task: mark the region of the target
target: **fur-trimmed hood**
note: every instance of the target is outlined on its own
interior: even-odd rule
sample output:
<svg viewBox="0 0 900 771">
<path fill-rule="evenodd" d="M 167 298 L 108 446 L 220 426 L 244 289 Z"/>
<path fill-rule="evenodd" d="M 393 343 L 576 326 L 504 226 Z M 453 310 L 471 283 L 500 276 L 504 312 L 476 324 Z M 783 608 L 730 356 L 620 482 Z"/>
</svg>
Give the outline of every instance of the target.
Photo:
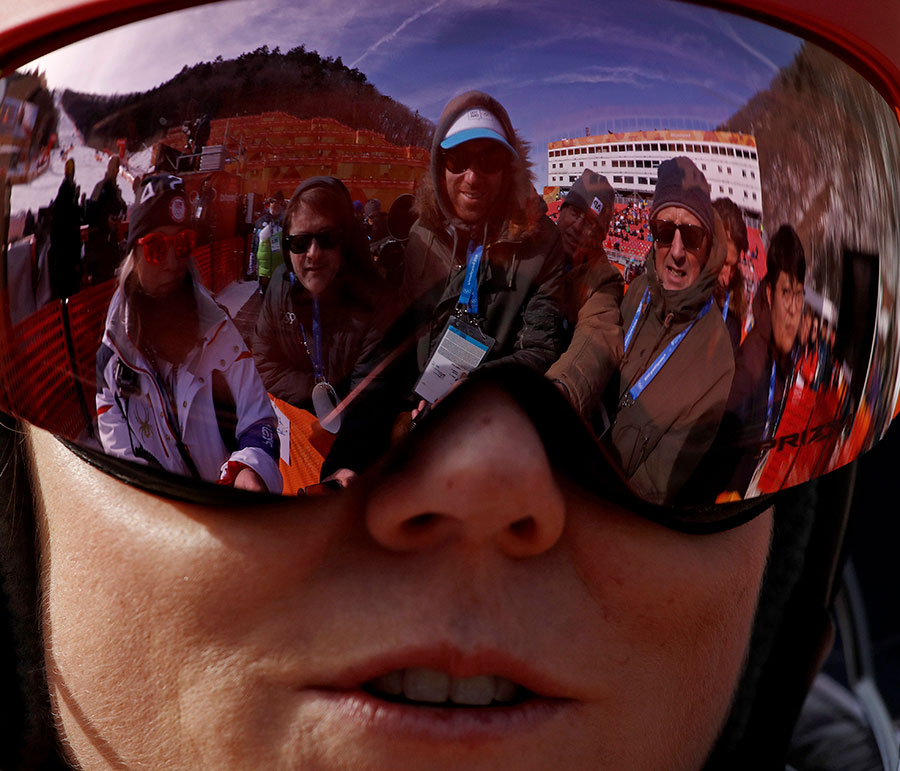
<svg viewBox="0 0 900 771">
<path fill-rule="evenodd" d="M 536 235 L 543 212 L 540 199 L 533 187 L 533 175 L 529 158 L 529 145 L 513 128 L 507 112 L 499 102 L 487 94 L 479 91 L 468 91 L 450 100 L 442 112 L 434 136 L 431 151 L 431 174 L 422 179 L 417 190 L 415 211 L 419 216 L 423 225 L 435 232 L 445 232 L 455 228 L 465 229 L 464 223 L 456 218 L 447 198 L 443 175 L 444 169 L 441 160 L 441 144 L 451 126 L 465 110 L 478 107 L 488 110 L 501 122 L 508 141 L 518 155 L 507 174 L 498 201 L 488 219 L 487 227 L 490 237 L 517 240 Z"/>
</svg>

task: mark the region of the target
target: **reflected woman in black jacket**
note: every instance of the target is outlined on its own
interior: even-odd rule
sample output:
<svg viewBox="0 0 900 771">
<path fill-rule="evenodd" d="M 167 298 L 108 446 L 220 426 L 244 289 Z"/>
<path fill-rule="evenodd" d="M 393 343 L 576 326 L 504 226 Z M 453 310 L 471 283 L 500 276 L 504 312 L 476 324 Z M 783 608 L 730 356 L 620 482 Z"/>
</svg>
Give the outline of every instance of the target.
<svg viewBox="0 0 900 771">
<path fill-rule="evenodd" d="M 376 334 L 374 320 L 385 307 L 386 296 L 383 282 L 371 264 L 366 239 L 353 215 L 352 201 L 346 188 L 339 180 L 329 177 L 314 177 L 303 182 L 293 194 L 285 214 L 285 253 L 290 259 L 275 271 L 271 284 L 265 296 L 253 339 L 254 358 L 265 385 L 271 394 L 295 406 L 315 412 L 321 420 L 347 392 L 351 373 L 366 340 Z"/>
</svg>

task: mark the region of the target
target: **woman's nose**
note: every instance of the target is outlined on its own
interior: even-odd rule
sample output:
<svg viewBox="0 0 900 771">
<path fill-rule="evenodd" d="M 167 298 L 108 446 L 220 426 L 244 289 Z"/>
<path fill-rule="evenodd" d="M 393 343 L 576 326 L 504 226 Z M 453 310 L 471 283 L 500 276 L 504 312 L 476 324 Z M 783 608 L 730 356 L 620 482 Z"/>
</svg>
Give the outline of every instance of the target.
<svg viewBox="0 0 900 771">
<path fill-rule="evenodd" d="M 552 548 L 561 535 L 565 522 L 565 503 L 541 441 L 531 421 L 514 400 L 494 386 L 480 386 L 444 408 L 448 411 L 434 416 L 417 430 L 427 431 L 413 456 L 403 462 L 400 468 L 385 475 L 369 493 L 366 506 L 366 523 L 371 536 L 385 548 L 401 551 L 431 548 L 448 544 L 494 548 L 512 558 L 535 556 Z"/>
</svg>

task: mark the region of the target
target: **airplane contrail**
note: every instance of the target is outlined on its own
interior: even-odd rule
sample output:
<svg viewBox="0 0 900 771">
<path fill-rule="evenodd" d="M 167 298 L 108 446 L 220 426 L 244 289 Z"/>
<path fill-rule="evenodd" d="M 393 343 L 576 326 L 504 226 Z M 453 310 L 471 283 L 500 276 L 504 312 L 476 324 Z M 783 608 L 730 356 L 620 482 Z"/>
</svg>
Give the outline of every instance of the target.
<svg viewBox="0 0 900 771">
<path fill-rule="evenodd" d="M 391 41 L 410 24 L 444 4 L 447 0 L 438 0 L 428 7 L 418 11 L 406 19 L 396 28 L 381 38 L 372 45 L 353 62 L 349 66 L 354 69 L 364 58 L 384 44 Z"/>
</svg>

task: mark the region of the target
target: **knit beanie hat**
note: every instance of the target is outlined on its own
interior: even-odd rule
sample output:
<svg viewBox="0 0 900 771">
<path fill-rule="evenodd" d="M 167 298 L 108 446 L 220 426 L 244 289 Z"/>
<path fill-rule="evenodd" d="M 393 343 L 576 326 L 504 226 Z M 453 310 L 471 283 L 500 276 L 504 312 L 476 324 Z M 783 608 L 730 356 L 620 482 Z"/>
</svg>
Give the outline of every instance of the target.
<svg viewBox="0 0 900 771">
<path fill-rule="evenodd" d="M 375 197 L 366 202 L 363 212 L 365 217 L 370 217 L 382 212 L 382 208 L 381 201 Z"/>
<path fill-rule="evenodd" d="M 606 177 L 591 170 L 586 169 L 578 179 L 572 185 L 564 201 L 564 205 L 572 205 L 585 213 L 595 216 L 601 228 L 605 230 L 609 227 L 614 209 L 615 192 Z"/>
<path fill-rule="evenodd" d="M 669 206 L 677 206 L 688 210 L 695 215 L 710 235 L 715 233 L 714 215 L 710 197 L 710 186 L 702 173 L 690 159 L 682 156 L 662 162 L 658 169 L 656 188 L 650 211 L 650 218 L 653 219 L 660 210 Z"/>
<path fill-rule="evenodd" d="M 188 226 L 190 221 L 191 207 L 185 192 L 183 181 L 180 177 L 164 174 L 146 177 L 142 182 L 139 202 L 131 212 L 126 247 L 126 252 L 131 251 L 137 239 L 164 226 Z"/>
</svg>

